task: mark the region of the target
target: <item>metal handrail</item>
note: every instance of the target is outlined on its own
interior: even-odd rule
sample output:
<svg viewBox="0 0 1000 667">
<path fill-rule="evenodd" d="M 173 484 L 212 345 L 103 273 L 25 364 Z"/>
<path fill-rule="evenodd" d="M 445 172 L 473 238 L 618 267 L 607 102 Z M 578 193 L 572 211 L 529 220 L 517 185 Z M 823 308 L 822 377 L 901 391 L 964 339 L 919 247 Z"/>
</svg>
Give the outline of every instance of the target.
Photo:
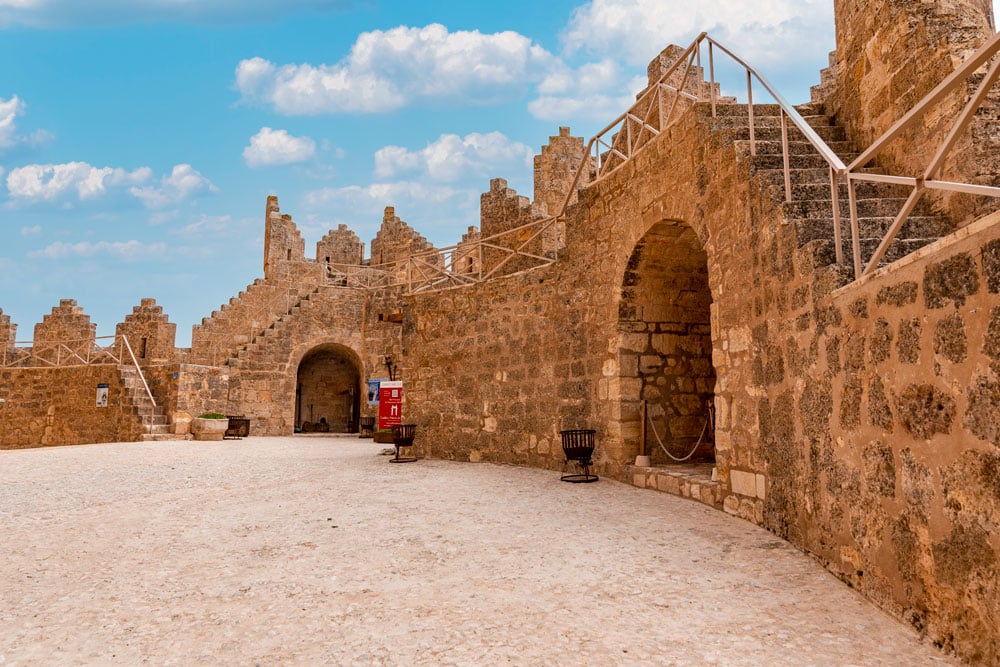
<svg viewBox="0 0 1000 667">
<path fill-rule="evenodd" d="M 1000 58 L 995 59 L 976 91 L 968 101 L 922 174 L 918 176 L 903 176 L 859 172 L 868 164 L 894 139 L 911 127 L 933 106 L 968 80 L 971 76 L 1000 52 L 1000 33 L 996 33 L 959 67 L 949 75 L 860 154 L 848 167 L 847 178 L 851 209 L 853 255 L 855 279 L 867 275 L 876 268 L 925 191 L 938 190 L 993 197 L 1000 197 L 1000 187 L 938 180 L 944 162 L 984 101 L 1000 76 Z M 891 184 L 908 186 L 912 189 L 901 209 L 865 267 L 861 267 L 860 238 L 858 230 L 855 185 L 857 181 Z"/>
<path fill-rule="evenodd" d="M 704 78 L 701 72 L 701 45 L 708 44 L 711 78 L 708 86 L 713 118 L 717 110 L 714 49 L 718 49 L 746 70 L 748 86 L 748 109 L 752 155 L 756 152 L 753 112 L 752 80 L 756 79 L 776 102 L 781 112 L 783 163 L 786 201 L 792 200 L 787 119 L 791 122 L 829 165 L 837 260 L 842 261 L 838 180 L 848 170 L 844 163 L 800 114 L 759 71 L 717 40 L 702 32 L 680 55 L 668 69 L 641 95 L 632 106 L 590 138 L 583 151 L 583 157 L 558 213 L 520 227 L 471 242 L 479 248 L 480 258 L 483 247 L 496 248 L 501 237 L 529 228 L 537 229 L 530 239 L 513 250 L 500 264 L 484 275 L 481 260 L 479 275 L 471 278 L 466 274 L 457 280 L 447 260 L 436 270 L 437 282 L 426 280 L 415 288 L 412 279 L 414 264 L 427 269 L 426 257 L 447 255 L 453 258 L 457 251 L 468 252 L 470 243 L 415 254 L 407 258 L 406 281 L 409 292 L 422 291 L 445 283 L 450 287 L 462 287 L 484 281 L 496 275 L 503 266 L 517 256 L 525 256 L 539 261 L 539 267 L 550 263 L 554 260 L 523 252 L 523 248 L 559 220 L 563 219 L 584 174 L 589 169 L 596 171 L 591 183 L 601 181 L 634 157 L 645 145 L 642 141 L 647 133 L 655 137 L 670 125 L 679 100 L 697 101 L 703 99 L 684 90 L 694 67 L 698 68 L 698 91 L 702 91 Z M 601 157 L 599 146 L 607 147 L 609 153 L 618 157 L 620 161 L 609 170 Z M 663 111 L 663 91 L 675 93 L 668 112 Z M 681 84 L 675 87 L 668 81 L 684 67 Z M 623 123 L 625 130 L 625 147 L 618 139 Z M 657 127 L 649 122 L 654 111 L 658 112 Z M 358 267 L 337 267 L 350 272 Z M 632 124 L 640 126 L 637 133 L 632 132 Z"/>
<path fill-rule="evenodd" d="M 841 223 L 840 184 L 846 181 L 856 279 L 873 269 L 884 254 L 887 247 L 912 211 L 920 194 L 927 188 L 1000 197 L 1000 188 L 934 179 L 948 153 L 1000 73 L 1000 65 L 995 63 L 922 177 L 878 175 L 859 171 L 892 139 L 907 128 L 932 105 L 957 86 L 1000 50 L 1000 33 L 992 37 L 978 52 L 943 82 L 848 166 L 816 131 L 758 70 L 717 40 L 702 31 L 663 74 L 638 97 L 636 103 L 588 140 L 582 159 L 558 213 L 498 234 L 445 248 L 416 253 L 395 264 L 371 266 L 341 266 L 347 286 L 374 289 L 406 285 L 409 292 L 469 286 L 487 280 L 514 257 L 521 256 L 540 261 L 536 268 L 553 263 L 556 259 L 524 252 L 524 248 L 545 229 L 563 219 L 585 172 L 594 171 L 590 184 L 598 183 L 636 156 L 647 145 L 646 136 L 656 137 L 671 124 L 680 99 L 691 102 L 704 101 L 701 45 L 707 44 L 710 77 L 708 83 L 712 117 L 717 117 L 715 62 L 716 48 L 745 70 L 746 76 L 750 155 L 757 155 L 753 94 L 754 79 L 774 99 L 780 113 L 785 202 L 792 202 L 792 193 L 788 128 L 789 121 L 828 165 L 836 262 L 844 263 Z M 860 267 L 860 236 L 855 181 L 870 181 L 911 186 L 915 189 L 864 271 Z M 511 253 L 485 275 L 482 264 L 483 248 L 499 249 Z M 515 249 L 500 245 L 501 238 L 531 228 L 540 230 Z M 364 270 L 381 272 L 387 281 L 376 286 L 364 285 L 355 276 Z M 463 258 L 478 256 L 476 274 L 455 272 L 456 256 Z M 693 68 L 698 72 L 698 96 L 685 90 Z M 673 93 L 669 111 L 664 113 L 664 92 Z M 679 87 L 667 82 L 684 67 Z M 651 121 L 654 111 L 658 113 L 655 126 Z M 444 261 L 429 262 L 430 257 Z"/>
<path fill-rule="evenodd" d="M 120 337 L 123 344 L 128 353 L 130 358 L 137 373 L 142 382 L 144 388 L 153 408 L 152 414 L 155 414 L 156 402 L 154 398 L 140 366 L 134 354 L 126 335 L 122 334 Z"/>
</svg>

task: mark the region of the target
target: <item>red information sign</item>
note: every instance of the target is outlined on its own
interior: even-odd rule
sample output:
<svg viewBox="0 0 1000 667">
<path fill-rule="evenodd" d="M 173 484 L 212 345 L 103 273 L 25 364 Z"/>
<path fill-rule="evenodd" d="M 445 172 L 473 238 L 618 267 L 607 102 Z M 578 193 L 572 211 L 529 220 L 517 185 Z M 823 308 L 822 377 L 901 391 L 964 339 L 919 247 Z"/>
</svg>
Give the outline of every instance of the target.
<svg viewBox="0 0 1000 667">
<path fill-rule="evenodd" d="M 380 385 L 380 398 L 378 416 L 378 430 L 384 430 L 389 429 L 394 425 L 402 424 L 402 401 L 403 383 L 400 381 L 383 381 Z"/>
</svg>

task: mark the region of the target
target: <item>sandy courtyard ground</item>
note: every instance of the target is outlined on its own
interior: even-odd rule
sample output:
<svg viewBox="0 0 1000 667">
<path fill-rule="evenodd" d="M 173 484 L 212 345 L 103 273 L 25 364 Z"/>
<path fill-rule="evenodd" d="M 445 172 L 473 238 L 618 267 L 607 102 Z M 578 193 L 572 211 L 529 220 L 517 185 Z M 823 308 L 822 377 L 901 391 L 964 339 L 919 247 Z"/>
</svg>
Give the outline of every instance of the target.
<svg viewBox="0 0 1000 667">
<path fill-rule="evenodd" d="M 605 480 L 592 484 L 562 484 L 555 472 L 505 466 L 434 461 L 390 465 L 381 445 L 351 437 L 253 438 L 219 443 L 174 442 L 97 445 L 0 452 L 0 665 L 122 664 L 537 665 L 900 665 L 953 664 L 787 544 L 759 528 L 693 502 Z"/>
</svg>

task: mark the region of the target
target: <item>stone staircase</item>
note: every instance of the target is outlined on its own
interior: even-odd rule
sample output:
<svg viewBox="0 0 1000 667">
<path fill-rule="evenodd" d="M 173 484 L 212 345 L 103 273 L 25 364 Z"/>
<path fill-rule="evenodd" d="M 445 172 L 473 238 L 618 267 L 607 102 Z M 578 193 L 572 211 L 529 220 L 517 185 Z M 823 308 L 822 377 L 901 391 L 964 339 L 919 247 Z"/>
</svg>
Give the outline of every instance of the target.
<svg viewBox="0 0 1000 667">
<path fill-rule="evenodd" d="M 725 132 L 735 142 L 739 159 L 750 161 L 751 171 L 766 183 L 774 200 L 780 203 L 787 222 L 795 225 L 800 246 L 814 241 L 822 264 L 835 264 L 834 227 L 829 169 L 828 165 L 796 127 L 788 125 L 792 202 L 785 202 L 784 179 L 779 106 L 762 104 L 754 106 L 755 122 L 756 156 L 750 156 L 749 128 L 746 104 L 717 105 L 717 118 L 709 120 L 713 130 Z M 861 253 L 863 266 L 871 258 L 905 201 L 910 188 L 880 183 L 858 183 L 856 187 Z M 919 204 L 893 241 L 880 265 L 894 261 L 953 231 L 955 226 L 943 216 L 935 215 Z M 795 107 L 813 129 L 844 162 L 848 163 L 859 155 L 854 146 L 847 141 L 844 128 L 834 124 L 820 103 L 808 103 Z M 845 268 L 852 267 L 852 249 L 848 192 L 845 183 L 838 187 L 843 253 Z"/>
<path fill-rule="evenodd" d="M 242 367 L 248 358 L 258 352 L 266 345 L 269 338 L 280 332 L 302 311 L 312 308 L 315 304 L 313 297 L 319 294 L 323 287 L 318 286 L 299 298 L 289 307 L 287 311 L 274 319 L 267 327 L 259 329 L 251 335 L 249 340 L 239 345 L 232 354 L 223 364 L 233 368 Z"/>
<path fill-rule="evenodd" d="M 279 318 L 284 311 L 285 304 L 289 302 L 296 303 L 308 294 L 298 288 L 283 284 L 272 284 L 258 278 L 237 295 L 192 328 L 192 347 L 190 363 L 216 365 L 237 354 L 240 348 L 248 344 L 262 328 L 273 322 L 276 314 Z"/>
<path fill-rule="evenodd" d="M 170 432 L 169 420 L 162 406 L 155 406 L 146 392 L 138 372 L 134 366 L 120 365 L 118 369 L 129 401 L 142 421 L 143 429 L 141 441 L 152 441 L 185 439 L 185 436 L 176 436 Z"/>
</svg>

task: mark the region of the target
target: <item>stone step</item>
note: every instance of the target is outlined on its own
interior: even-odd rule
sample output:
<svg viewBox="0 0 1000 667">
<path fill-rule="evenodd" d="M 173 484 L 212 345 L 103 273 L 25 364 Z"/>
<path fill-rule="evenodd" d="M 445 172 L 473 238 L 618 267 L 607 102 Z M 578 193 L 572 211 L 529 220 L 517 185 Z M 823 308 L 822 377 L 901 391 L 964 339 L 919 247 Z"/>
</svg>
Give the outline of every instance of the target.
<svg viewBox="0 0 1000 667">
<path fill-rule="evenodd" d="M 140 437 L 142 442 L 175 441 L 183 441 L 191 439 L 191 437 L 187 435 L 180 435 L 167 433 L 163 434 L 142 434 Z"/>
<path fill-rule="evenodd" d="M 739 110 L 735 112 L 732 106 L 727 109 L 728 113 L 722 113 L 723 107 L 717 107 L 716 116 L 712 118 L 710 108 L 703 111 L 713 128 L 749 128 L 749 116 L 745 105 L 737 105 Z M 781 129 L 781 117 L 777 114 L 761 114 L 755 105 L 754 125 L 755 131 L 767 128 Z M 820 131 L 830 127 L 835 127 L 828 117 L 821 115 L 809 115 L 802 118 L 815 130 Z M 790 119 L 787 123 L 789 131 L 797 131 Z"/>
<path fill-rule="evenodd" d="M 782 201 L 782 207 L 786 217 L 790 219 L 820 219 L 832 217 L 832 203 L 830 199 L 797 199 L 793 198 L 793 202 Z M 895 217 L 901 209 L 906 200 L 902 198 L 888 198 L 876 197 L 867 199 L 858 199 L 856 203 L 858 216 L 864 218 L 888 216 Z M 840 199 L 840 205 L 841 217 L 849 216 L 849 202 L 846 196 Z M 783 199 L 784 189 L 775 188 L 779 196 Z"/>
<path fill-rule="evenodd" d="M 911 216 L 903 226 L 895 240 L 936 239 L 951 232 L 950 225 L 937 216 Z M 831 218 L 826 219 L 794 219 L 788 221 L 796 226 L 799 243 L 803 244 L 813 240 L 833 239 L 834 224 Z M 874 239 L 874 244 L 868 254 L 870 255 L 881 241 L 894 221 L 893 217 L 871 217 L 858 219 L 859 233 L 862 239 Z M 842 238 L 851 239 L 850 219 L 845 217 L 841 221 Z"/>
<path fill-rule="evenodd" d="M 807 176 L 823 176 L 818 182 L 810 182 L 802 175 L 797 179 L 793 178 L 792 193 L 794 200 L 830 200 L 829 171 L 822 174 L 816 173 Z M 903 186 L 865 182 L 855 182 L 855 196 L 859 199 L 872 199 L 879 198 L 904 199 L 908 196 L 910 188 Z M 782 195 L 784 186 L 783 173 L 779 170 L 761 175 L 774 187 L 781 189 Z M 846 202 L 848 197 L 847 185 L 841 182 L 838 188 L 842 202 Z"/>
<path fill-rule="evenodd" d="M 763 140 L 758 137 L 754 142 L 757 156 L 783 156 L 783 148 L 781 140 Z M 788 147 L 790 156 L 805 155 L 819 155 L 817 148 L 807 141 L 795 141 L 789 140 Z M 845 142 L 835 142 L 826 144 L 846 163 L 857 156 L 851 153 L 852 144 Z M 749 153 L 750 149 L 750 140 L 733 140 L 737 150 Z"/>
<path fill-rule="evenodd" d="M 826 126 L 819 128 L 814 128 L 818 136 L 827 143 L 846 141 L 846 130 L 841 126 Z M 749 140 L 749 129 L 745 123 L 741 125 L 718 125 L 713 121 L 713 130 L 728 132 L 734 140 Z M 755 125 L 755 139 L 781 141 L 781 126 L 776 124 L 772 126 L 762 127 Z M 789 140 L 800 141 L 805 141 L 805 136 L 796 128 L 789 124 L 788 131 Z"/>
<path fill-rule="evenodd" d="M 783 170 L 783 156 L 779 154 L 750 156 L 748 150 L 741 159 L 747 159 L 751 160 L 756 172 L 768 170 Z M 828 171 L 829 166 L 825 159 L 817 153 L 802 155 L 790 155 L 789 162 L 791 169 L 820 169 L 825 167 Z M 738 160 L 740 155 L 738 152 Z"/>
<path fill-rule="evenodd" d="M 879 266 L 883 266 L 899 259 L 937 240 L 936 238 L 912 239 L 895 239 L 888 249 Z M 812 251 L 818 266 L 835 264 L 834 244 L 832 238 L 828 239 L 817 239 L 811 242 L 813 244 Z M 866 265 L 881 241 L 881 238 L 860 238 L 862 265 Z M 852 246 L 849 231 L 841 244 L 846 266 L 852 265 Z"/>
</svg>

